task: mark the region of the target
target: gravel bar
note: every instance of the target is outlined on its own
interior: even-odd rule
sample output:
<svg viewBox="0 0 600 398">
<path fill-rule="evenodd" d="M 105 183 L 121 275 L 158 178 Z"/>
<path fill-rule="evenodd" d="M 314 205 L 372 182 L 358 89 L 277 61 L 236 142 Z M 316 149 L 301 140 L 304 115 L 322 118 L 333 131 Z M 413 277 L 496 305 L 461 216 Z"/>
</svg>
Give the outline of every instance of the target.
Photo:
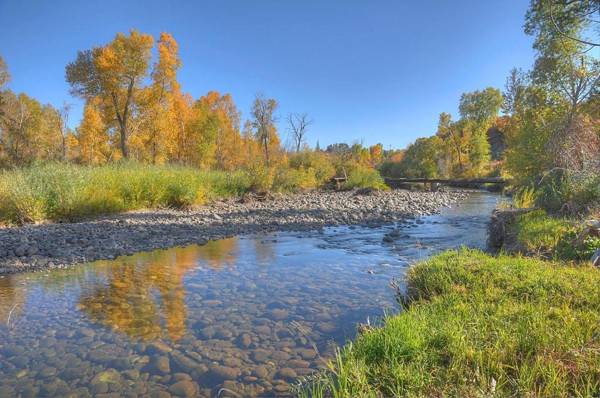
<svg viewBox="0 0 600 398">
<path fill-rule="evenodd" d="M 277 195 L 266 200 L 246 199 L 233 199 L 216 202 L 189 211 L 173 210 L 147 210 L 100 217 L 76 223 L 52 223 L 0 228 L 0 274 L 60 268 L 102 259 L 110 259 L 139 252 L 195 244 L 204 244 L 208 241 L 244 234 L 275 231 L 308 231 L 336 225 L 357 225 L 378 226 L 409 218 L 432 214 L 466 197 L 467 193 L 459 191 L 427 192 L 399 190 L 383 191 L 354 190 L 341 192 L 323 191 L 286 195 Z"/>
</svg>

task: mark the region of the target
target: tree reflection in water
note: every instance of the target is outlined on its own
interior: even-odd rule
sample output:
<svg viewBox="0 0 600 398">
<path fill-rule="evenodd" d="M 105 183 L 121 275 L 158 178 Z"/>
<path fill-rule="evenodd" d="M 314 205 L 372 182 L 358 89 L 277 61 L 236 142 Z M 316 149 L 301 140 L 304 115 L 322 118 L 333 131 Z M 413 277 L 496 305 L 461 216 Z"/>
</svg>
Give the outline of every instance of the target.
<svg viewBox="0 0 600 398">
<path fill-rule="evenodd" d="M 238 253 L 238 242 L 236 238 L 211 242 L 203 246 L 193 246 L 171 250 L 142 253 L 116 260 L 96 263 L 99 277 L 96 283 L 84 290 L 79 301 L 79 308 L 87 314 L 91 320 L 125 333 L 131 337 L 147 340 L 166 338 L 176 341 L 184 335 L 186 330 L 187 309 L 185 303 L 184 277 L 189 271 L 205 264 L 214 269 L 234 266 Z"/>
</svg>

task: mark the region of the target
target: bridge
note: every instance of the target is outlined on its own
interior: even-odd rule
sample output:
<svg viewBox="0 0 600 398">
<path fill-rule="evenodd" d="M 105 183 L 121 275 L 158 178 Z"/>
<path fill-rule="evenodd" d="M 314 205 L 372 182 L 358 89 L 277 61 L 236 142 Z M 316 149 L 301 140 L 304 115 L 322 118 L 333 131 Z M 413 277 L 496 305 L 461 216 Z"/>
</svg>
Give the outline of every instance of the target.
<svg viewBox="0 0 600 398">
<path fill-rule="evenodd" d="M 456 178 L 452 179 L 434 178 L 398 178 L 384 177 L 385 183 L 391 187 L 399 187 L 404 184 L 415 183 L 446 185 L 460 187 L 477 187 L 486 184 L 494 184 L 499 186 L 503 186 L 509 183 L 509 181 L 500 177 L 467 178 Z"/>
<path fill-rule="evenodd" d="M 400 178 L 384 177 L 384 180 L 387 185 L 392 188 L 399 188 L 406 185 L 406 184 L 415 183 L 429 184 L 433 189 L 433 184 L 453 186 L 456 187 L 477 188 L 485 184 L 495 185 L 499 188 L 501 188 L 509 183 L 509 181 L 500 177 L 465 178 L 444 179 L 442 178 Z M 336 177 L 332 178 L 332 182 L 334 182 L 338 190 L 342 188 L 343 184 L 347 181 L 347 176 L 342 177 Z"/>
</svg>

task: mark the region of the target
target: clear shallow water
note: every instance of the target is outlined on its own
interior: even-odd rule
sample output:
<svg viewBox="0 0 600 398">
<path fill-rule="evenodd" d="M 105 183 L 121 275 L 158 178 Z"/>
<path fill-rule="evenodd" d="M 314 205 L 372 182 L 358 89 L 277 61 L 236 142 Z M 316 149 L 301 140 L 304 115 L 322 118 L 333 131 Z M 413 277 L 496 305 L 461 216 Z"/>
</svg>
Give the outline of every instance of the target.
<svg viewBox="0 0 600 398">
<path fill-rule="evenodd" d="M 0 277 L 0 397 L 55 396 L 59 397 L 112 396 L 275 396 L 288 394 L 289 383 L 323 366 L 326 359 L 331 358 L 336 346 L 355 336 L 356 324 L 397 310 L 394 292 L 389 286 L 390 280 L 401 277 L 411 263 L 438 251 L 463 245 L 484 248 L 486 238 L 486 224 L 499 196 L 479 193 L 441 214 L 379 228 L 337 227 L 309 233 L 275 233 L 227 239 L 205 245 L 142 253 L 112 261 L 103 261 L 67 270 Z M 396 236 L 392 242 L 383 242 L 384 235 L 396 229 Z"/>
</svg>

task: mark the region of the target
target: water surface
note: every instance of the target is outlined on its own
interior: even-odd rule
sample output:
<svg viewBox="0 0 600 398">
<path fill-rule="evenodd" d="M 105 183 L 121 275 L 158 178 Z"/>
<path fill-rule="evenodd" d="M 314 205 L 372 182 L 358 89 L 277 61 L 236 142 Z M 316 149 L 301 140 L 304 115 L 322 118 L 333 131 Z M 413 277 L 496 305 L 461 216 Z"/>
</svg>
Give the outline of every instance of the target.
<svg viewBox="0 0 600 398">
<path fill-rule="evenodd" d="M 397 309 L 394 292 L 389 286 L 390 280 L 401 277 L 410 264 L 437 251 L 462 245 L 485 247 L 487 221 L 498 199 L 495 195 L 478 193 L 438 215 L 402 221 L 396 225 L 374 228 L 356 226 L 328 228 L 316 232 L 262 234 L 215 241 L 205 245 L 142 253 L 109 261 L 101 261 L 67 270 L 0 277 L 0 397 L 173 396 L 284 396 L 288 394 L 289 384 L 321 367 L 335 353 L 335 347 L 354 337 L 357 323 L 373 320 Z M 393 239 L 383 239 L 394 230 Z"/>
</svg>

